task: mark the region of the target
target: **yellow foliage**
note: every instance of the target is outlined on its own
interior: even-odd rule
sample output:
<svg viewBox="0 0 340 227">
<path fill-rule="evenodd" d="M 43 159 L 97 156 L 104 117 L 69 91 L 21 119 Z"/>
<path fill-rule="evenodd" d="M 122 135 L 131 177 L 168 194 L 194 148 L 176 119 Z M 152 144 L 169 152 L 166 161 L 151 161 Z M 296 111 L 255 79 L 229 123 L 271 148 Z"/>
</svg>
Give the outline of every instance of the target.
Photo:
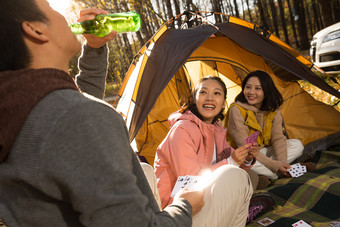
<svg viewBox="0 0 340 227">
<path fill-rule="evenodd" d="M 340 100 L 334 96 L 333 96 L 319 88 L 313 85 L 308 82 L 304 81 L 298 81 L 301 87 L 306 91 L 313 97 L 317 100 L 322 102 L 333 107 L 340 112 Z M 339 82 L 337 83 L 332 82 L 334 81 L 329 80 L 328 83 L 337 90 L 339 90 L 340 92 L 340 87 L 339 83 L 340 79 L 340 75 L 333 77 Z"/>
</svg>

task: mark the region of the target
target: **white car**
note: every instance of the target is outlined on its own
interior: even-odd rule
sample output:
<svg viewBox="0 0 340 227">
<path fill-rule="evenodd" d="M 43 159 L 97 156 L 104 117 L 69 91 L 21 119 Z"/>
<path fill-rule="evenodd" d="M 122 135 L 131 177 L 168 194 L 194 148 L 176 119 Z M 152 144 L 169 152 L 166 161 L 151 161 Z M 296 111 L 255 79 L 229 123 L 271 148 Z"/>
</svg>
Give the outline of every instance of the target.
<svg viewBox="0 0 340 227">
<path fill-rule="evenodd" d="M 324 71 L 330 74 L 335 74 L 340 73 L 340 22 L 323 29 L 318 32 L 314 35 L 311 43 L 310 54 L 313 63 Z"/>
</svg>

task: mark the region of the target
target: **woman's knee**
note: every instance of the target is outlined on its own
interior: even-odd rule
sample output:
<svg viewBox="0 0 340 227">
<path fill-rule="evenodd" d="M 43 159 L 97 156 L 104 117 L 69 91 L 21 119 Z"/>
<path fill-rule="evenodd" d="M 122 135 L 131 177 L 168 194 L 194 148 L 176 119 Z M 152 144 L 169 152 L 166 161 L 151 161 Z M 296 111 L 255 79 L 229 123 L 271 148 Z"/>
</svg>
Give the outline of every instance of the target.
<svg viewBox="0 0 340 227">
<path fill-rule="evenodd" d="M 300 149 L 300 150 L 304 148 L 303 144 L 302 143 L 299 139 L 288 139 L 287 142 L 287 146 L 291 148 Z"/>
<path fill-rule="evenodd" d="M 214 183 L 228 184 L 230 187 L 230 183 L 233 182 L 233 184 L 237 183 L 241 185 L 249 185 L 250 187 L 250 178 L 247 172 L 244 170 L 236 166 L 232 165 L 224 165 L 218 168 L 212 173 L 213 175 L 212 179 L 216 182 Z"/>
<path fill-rule="evenodd" d="M 304 147 L 301 141 L 297 139 L 291 139 L 287 140 L 287 146 L 288 152 L 292 152 L 298 157 L 302 155 Z"/>
</svg>

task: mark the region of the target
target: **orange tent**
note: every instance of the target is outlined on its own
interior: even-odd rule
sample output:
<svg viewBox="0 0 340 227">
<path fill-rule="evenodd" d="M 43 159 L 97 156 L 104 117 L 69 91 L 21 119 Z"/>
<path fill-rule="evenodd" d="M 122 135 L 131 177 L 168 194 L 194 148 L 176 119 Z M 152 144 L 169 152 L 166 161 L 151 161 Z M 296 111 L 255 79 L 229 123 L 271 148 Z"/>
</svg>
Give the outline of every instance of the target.
<svg viewBox="0 0 340 227">
<path fill-rule="evenodd" d="M 240 85 L 243 78 L 250 72 L 256 70 L 263 70 L 270 74 L 275 84 L 285 99 L 281 109 L 289 138 L 296 138 L 301 140 L 305 146 L 305 157 L 312 155 L 319 149 L 324 149 L 340 137 L 340 113 L 332 107 L 317 101 L 301 88 L 297 81 L 305 80 L 340 99 L 340 93 L 329 85 L 317 75 L 312 63 L 306 59 L 300 54 L 266 30 L 257 25 L 226 15 L 227 22 L 219 24 L 210 24 L 196 13 L 187 12 L 164 24 L 139 52 L 129 69 L 119 93 L 119 101 L 116 109 L 123 115 L 128 127 L 131 141 L 135 139 L 139 153 L 147 159 L 149 163 L 153 164 L 156 148 L 165 137 L 169 129 L 167 119 L 170 114 L 179 109 L 181 99 L 189 96 L 192 87 L 202 76 L 213 75 L 221 77 L 228 88 L 227 105 L 231 104 L 236 96 L 241 90 Z M 184 18 L 182 28 L 187 25 L 188 29 L 176 29 L 174 23 Z M 197 26 L 189 26 L 195 22 Z"/>
</svg>

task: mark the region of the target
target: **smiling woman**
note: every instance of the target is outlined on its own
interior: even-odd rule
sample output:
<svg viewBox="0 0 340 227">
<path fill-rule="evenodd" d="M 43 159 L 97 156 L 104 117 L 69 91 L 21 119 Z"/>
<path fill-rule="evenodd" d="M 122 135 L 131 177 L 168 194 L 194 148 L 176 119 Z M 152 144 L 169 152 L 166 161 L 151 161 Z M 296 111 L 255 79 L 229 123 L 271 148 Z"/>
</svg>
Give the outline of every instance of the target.
<svg viewBox="0 0 340 227">
<path fill-rule="evenodd" d="M 70 0 L 48 0 L 48 3 L 49 1 L 51 7 L 62 14 L 62 15 L 66 16 L 66 12 L 68 8 L 70 5 Z"/>
</svg>

